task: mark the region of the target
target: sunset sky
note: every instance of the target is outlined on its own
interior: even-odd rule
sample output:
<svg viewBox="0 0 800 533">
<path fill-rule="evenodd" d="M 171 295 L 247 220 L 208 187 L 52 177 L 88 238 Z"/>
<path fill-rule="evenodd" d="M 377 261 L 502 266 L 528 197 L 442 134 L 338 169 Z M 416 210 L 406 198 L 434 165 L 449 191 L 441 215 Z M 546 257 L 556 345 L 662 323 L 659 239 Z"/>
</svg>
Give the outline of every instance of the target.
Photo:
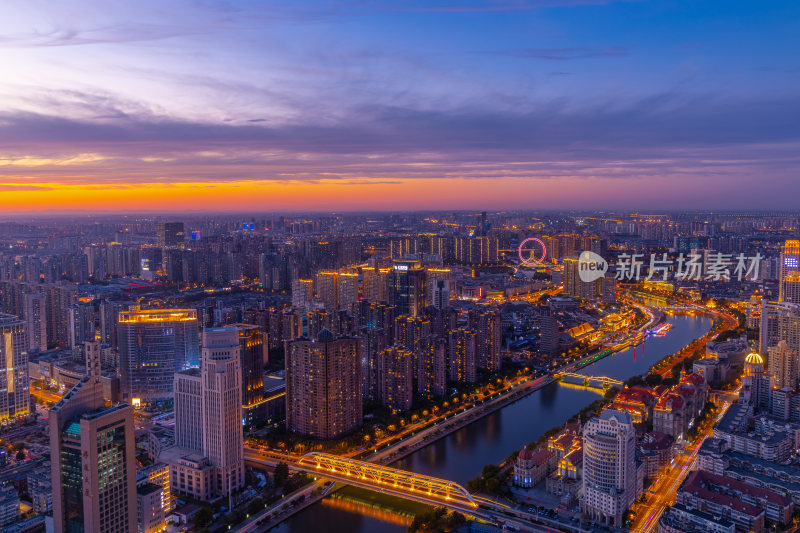
<svg viewBox="0 0 800 533">
<path fill-rule="evenodd" d="M 797 209 L 800 187 L 800 2 L 554 0 L 240 1 L 59 1 L 7 0 L 0 4 L 0 215 L 19 212 L 227 210 L 483 209 L 520 208 L 749 209 Z"/>
</svg>

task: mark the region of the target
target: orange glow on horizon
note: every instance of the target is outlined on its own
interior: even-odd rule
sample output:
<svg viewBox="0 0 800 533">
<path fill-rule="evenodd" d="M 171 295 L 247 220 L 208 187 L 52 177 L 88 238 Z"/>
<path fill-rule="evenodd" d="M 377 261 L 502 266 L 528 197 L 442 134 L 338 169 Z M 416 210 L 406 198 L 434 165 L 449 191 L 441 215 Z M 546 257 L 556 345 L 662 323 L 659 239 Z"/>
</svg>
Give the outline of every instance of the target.
<svg viewBox="0 0 800 533">
<path fill-rule="evenodd" d="M 203 210 L 226 211 L 251 210 L 349 210 L 439 208 L 469 208 L 477 206 L 494 206 L 512 208 L 546 208 L 592 204 L 601 197 L 613 196 L 615 183 L 605 179 L 573 177 L 555 180 L 536 178 L 448 178 L 329 180 L 306 181 L 250 180 L 229 181 L 125 183 L 68 183 L 33 181 L 0 184 L 0 212 L 88 211 L 148 211 Z M 641 181 L 625 184 L 626 197 L 645 195 L 653 190 L 654 182 Z"/>
</svg>

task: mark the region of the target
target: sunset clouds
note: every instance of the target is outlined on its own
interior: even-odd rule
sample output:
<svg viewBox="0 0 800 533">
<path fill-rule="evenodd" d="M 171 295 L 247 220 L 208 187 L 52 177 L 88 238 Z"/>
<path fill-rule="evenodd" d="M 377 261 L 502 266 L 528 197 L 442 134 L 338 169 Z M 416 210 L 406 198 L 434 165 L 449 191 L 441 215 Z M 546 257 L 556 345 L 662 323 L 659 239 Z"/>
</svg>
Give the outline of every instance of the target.
<svg viewBox="0 0 800 533">
<path fill-rule="evenodd" d="M 800 101 L 798 95 L 798 8 L 788 1 L 754 6 L 643 2 L 495 2 L 295 2 L 279 4 L 256 2 L 8 2 L 0 6 L 0 210 L 170 209 L 292 209 L 597 207 L 732 208 L 789 208 L 800 193 Z"/>
</svg>

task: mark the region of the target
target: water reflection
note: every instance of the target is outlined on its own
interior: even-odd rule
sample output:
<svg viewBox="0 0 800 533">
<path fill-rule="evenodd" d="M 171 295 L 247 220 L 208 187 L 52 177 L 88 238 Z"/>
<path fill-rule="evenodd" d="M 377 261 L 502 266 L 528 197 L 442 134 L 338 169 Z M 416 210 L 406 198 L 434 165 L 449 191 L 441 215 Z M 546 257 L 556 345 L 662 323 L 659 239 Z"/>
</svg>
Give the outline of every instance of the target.
<svg viewBox="0 0 800 533">
<path fill-rule="evenodd" d="M 393 465 L 399 468 L 452 480 L 463 484 L 480 474 L 482 467 L 489 463 L 497 464 L 523 445 L 534 441 L 550 428 L 563 424 L 573 414 L 601 396 L 595 390 L 552 384 L 543 389 L 497 411 L 414 453 Z M 667 320 L 674 325 L 665 337 L 650 337 L 643 348 L 638 346 L 635 359 L 632 347 L 597 362 L 584 370 L 587 375 L 603 375 L 621 380 L 647 372 L 652 364 L 705 334 L 711 328 L 712 320 L 704 316 L 674 316 Z M 369 516 L 362 516 L 359 512 L 317 504 L 293 517 L 274 531 L 281 533 L 329 532 L 378 533 L 401 533 L 407 528 Z"/>
</svg>

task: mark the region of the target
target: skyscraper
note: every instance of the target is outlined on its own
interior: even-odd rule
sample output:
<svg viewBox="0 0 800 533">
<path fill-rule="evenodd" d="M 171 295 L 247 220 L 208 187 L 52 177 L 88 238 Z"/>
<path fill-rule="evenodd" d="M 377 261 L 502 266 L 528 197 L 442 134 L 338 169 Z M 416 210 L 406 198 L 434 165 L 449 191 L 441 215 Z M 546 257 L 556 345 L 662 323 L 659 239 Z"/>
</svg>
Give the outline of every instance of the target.
<svg viewBox="0 0 800 533">
<path fill-rule="evenodd" d="M 160 248 L 179 246 L 183 244 L 185 235 L 183 222 L 164 222 L 156 224 L 156 236 L 157 244 Z"/>
<path fill-rule="evenodd" d="M 197 311 L 190 309 L 158 309 L 146 310 L 134 309 L 120 312 L 119 319 L 120 386 L 123 397 L 127 402 L 134 399 L 153 400 L 171 398 L 175 372 L 199 366 L 198 331 Z"/>
<path fill-rule="evenodd" d="M 38 293 L 28 293 L 24 295 L 24 315 L 26 324 L 27 340 L 27 350 L 43 351 L 47 349 L 47 323 L 45 299 L 44 294 Z"/>
<path fill-rule="evenodd" d="M 741 380 L 741 388 L 739 394 L 739 402 L 752 405 L 756 412 L 761 411 L 768 411 L 770 407 L 770 393 L 773 387 L 773 376 L 769 374 L 764 374 L 764 362 L 762 357 L 757 353 L 754 352 L 747 355 L 745 359 L 744 370 L 744 375 Z"/>
<path fill-rule="evenodd" d="M 12 315 L 0 314 L 0 424 L 7 424 L 30 414 L 30 397 L 28 377 L 28 369 L 27 340 L 23 321 Z"/>
<path fill-rule="evenodd" d="M 501 364 L 502 336 L 502 317 L 497 309 L 482 309 L 473 311 L 470 316 L 472 327 L 476 332 L 476 363 L 478 368 L 492 372 L 499 372 Z"/>
<path fill-rule="evenodd" d="M 414 382 L 413 365 L 414 354 L 401 346 L 393 346 L 380 352 L 378 358 L 380 393 L 382 405 L 392 410 L 405 411 L 411 408 L 413 397 L 413 386 Z"/>
<path fill-rule="evenodd" d="M 49 412 L 51 468 L 53 483 L 53 523 L 55 533 L 101 533 L 134 532 L 137 526 L 136 472 L 133 409 L 128 405 L 104 406 L 101 377 L 92 371 L 66 394 Z"/>
<path fill-rule="evenodd" d="M 369 267 L 365 267 L 362 271 L 363 298 L 370 302 L 387 301 L 388 297 L 387 291 L 389 278 L 391 270 L 390 268 Z"/>
<path fill-rule="evenodd" d="M 422 341 L 416 354 L 417 362 L 417 392 L 427 397 L 442 396 L 446 393 L 447 369 L 447 342 L 444 337 L 432 336 Z"/>
<path fill-rule="evenodd" d="M 313 296 L 313 281 L 309 279 L 298 279 L 292 282 L 292 306 L 299 312 L 304 313 L 310 310 Z"/>
<path fill-rule="evenodd" d="M 473 383 L 476 379 L 476 335 L 474 332 L 461 328 L 450 332 L 449 337 L 449 380 L 462 383 Z"/>
<path fill-rule="evenodd" d="M 337 338 L 328 330 L 322 330 L 316 340 L 300 339 L 286 342 L 286 416 L 288 429 L 302 435 L 323 439 L 335 438 L 360 426 L 362 422 L 362 409 L 359 348 L 359 340 L 347 337 Z"/>
<path fill-rule="evenodd" d="M 449 306 L 449 297 L 450 283 L 449 281 L 451 270 L 447 268 L 426 268 L 426 276 L 427 304 L 438 309 L 447 309 Z"/>
<path fill-rule="evenodd" d="M 216 469 L 216 475 L 213 482 L 215 494 L 226 495 L 244 486 L 243 431 L 241 420 L 241 392 L 240 343 L 238 327 L 223 328 L 205 329 L 203 336 L 203 342 L 201 372 L 202 386 L 203 446 L 204 453 Z"/>
<path fill-rule="evenodd" d="M 581 295 L 580 286 L 582 282 L 579 276 L 579 261 L 577 257 L 568 257 L 563 259 L 563 293 L 565 296 L 578 297 Z"/>
<path fill-rule="evenodd" d="M 179 447 L 200 452 L 203 448 L 203 422 L 202 399 L 202 380 L 199 368 L 192 368 L 174 374 L 174 407 L 175 429 L 175 445 Z"/>
<path fill-rule="evenodd" d="M 800 303 L 800 241 L 796 240 L 787 240 L 784 244 L 780 257 L 779 274 L 779 301 L 783 302 Z"/>
<path fill-rule="evenodd" d="M 247 324 L 233 324 L 238 329 L 239 337 L 242 399 L 242 417 L 246 426 L 250 427 L 260 419 L 264 418 L 266 404 L 263 401 L 265 397 L 264 390 L 264 366 L 267 361 L 268 345 L 265 334 L 259 326 Z"/>
<path fill-rule="evenodd" d="M 606 409 L 597 417 L 591 419 L 584 428 L 583 463 L 583 489 L 582 510 L 596 520 L 619 527 L 623 525 L 623 515 L 637 497 L 637 474 L 635 460 L 635 432 L 629 413 L 622 411 Z"/>
<path fill-rule="evenodd" d="M 776 346 L 780 340 L 785 340 L 790 350 L 800 353 L 800 304 L 785 302 L 769 302 L 763 299 L 760 313 L 759 342 L 759 349 L 760 353 L 766 353 L 770 347 Z"/>
<path fill-rule="evenodd" d="M 393 269 L 390 274 L 388 295 L 389 303 L 397 308 L 397 314 L 417 316 L 425 305 L 426 298 L 425 285 L 425 270 L 421 267 L 420 260 L 395 260 Z"/>
<path fill-rule="evenodd" d="M 787 387 L 794 389 L 797 384 L 798 378 L 798 354 L 789 348 L 788 344 L 785 340 L 781 340 L 775 347 L 771 347 L 768 352 L 769 372 L 774 378 L 774 384 L 775 388 L 780 389 Z"/>
</svg>

